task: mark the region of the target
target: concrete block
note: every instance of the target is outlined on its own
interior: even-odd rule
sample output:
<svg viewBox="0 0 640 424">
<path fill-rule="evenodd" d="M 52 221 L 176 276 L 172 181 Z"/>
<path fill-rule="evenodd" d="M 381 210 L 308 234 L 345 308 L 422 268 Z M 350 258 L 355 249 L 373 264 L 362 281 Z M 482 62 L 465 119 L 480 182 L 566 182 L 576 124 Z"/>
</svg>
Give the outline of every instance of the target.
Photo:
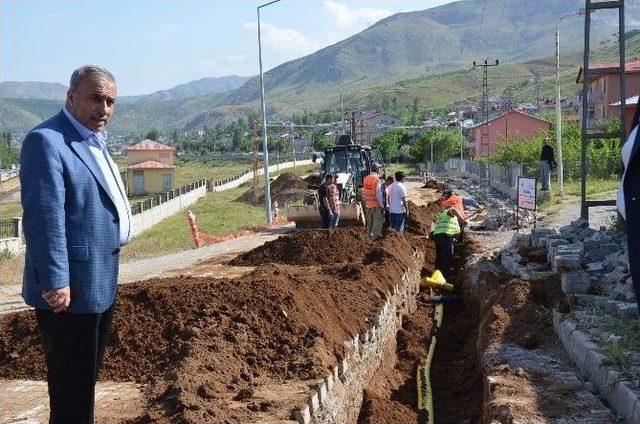
<svg viewBox="0 0 640 424">
<path fill-rule="evenodd" d="M 339 362 L 338 367 L 338 376 L 343 378 L 348 370 L 348 364 L 346 360 L 344 359 L 343 359 Z"/>
<path fill-rule="evenodd" d="M 602 271 L 604 270 L 604 266 L 603 262 L 594 262 L 590 263 L 587 263 L 586 265 L 588 273 L 589 272 L 597 272 Z"/>
<path fill-rule="evenodd" d="M 628 382 L 624 381 L 619 381 L 613 388 L 611 396 L 608 399 L 614 409 L 621 415 L 628 419 L 633 416 L 635 403 L 638 401 L 638 398 L 629 386 Z"/>
<path fill-rule="evenodd" d="M 316 387 L 316 391 L 318 399 L 319 404 L 322 405 L 326 402 L 327 398 L 327 389 L 325 384 L 324 381 Z"/>
<path fill-rule="evenodd" d="M 339 365 L 337 365 L 333 367 L 332 372 L 333 378 L 335 383 L 336 382 L 339 380 L 340 373 L 339 369 Z"/>
<path fill-rule="evenodd" d="M 580 270 L 578 271 L 564 272 L 561 276 L 561 285 L 562 291 L 566 294 L 584 294 L 589 290 L 591 283 L 590 279 L 588 275 L 585 271 Z"/>
<path fill-rule="evenodd" d="M 334 379 L 333 374 L 330 374 L 324 378 L 324 382 L 326 389 L 327 393 L 331 393 L 333 389 L 335 380 Z"/>
<path fill-rule="evenodd" d="M 308 405 L 306 405 L 300 409 L 295 410 L 294 413 L 295 420 L 300 424 L 310 424 L 311 422 L 311 415 L 310 410 Z"/>
<path fill-rule="evenodd" d="M 588 340 L 587 336 L 582 332 L 578 330 L 574 330 L 571 335 L 571 339 L 567 350 L 569 355 L 576 364 L 582 369 L 586 361 L 587 351 L 597 349 L 596 345 Z"/>
<path fill-rule="evenodd" d="M 581 268 L 581 259 L 579 255 L 573 254 L 559 254 L 554 257 L 553 263 L 553 270 L 557 273 L 576 270 Z"/>
<path fill-rule="evenodd" d="M 320 406 L 318 394 L 317 392 L 313 392 L 308 400 L 307 404 L 308 404 L 310 412 L 312 416 L 318 413 L 319 411 L 319 406 Z"/>
<path fill-rule="evenodd" d="M 588 377 L 599 389 L 603 387 L 607 384 L 609 372 L 606 366 L 602 365 L 605 356 L 593 349 L 589 349 L 586 354 L 583 371 Z"/>
</svg>

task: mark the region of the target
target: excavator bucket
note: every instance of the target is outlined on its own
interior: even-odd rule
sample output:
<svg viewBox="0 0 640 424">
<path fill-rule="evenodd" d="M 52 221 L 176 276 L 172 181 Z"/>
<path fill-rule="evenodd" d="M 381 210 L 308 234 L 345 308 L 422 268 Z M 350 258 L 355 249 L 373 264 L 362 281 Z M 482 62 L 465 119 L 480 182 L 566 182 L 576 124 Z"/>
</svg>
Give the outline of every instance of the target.
<svg viewBox="0 0 640 424">
<path fill-rule="evenodd" d="M 306 205 L 304 206 L 289 206 L 287 209 L 287 220 L 295 223 L 297 228 L 322 228 L 320 213 L 317 205 Z M 340 214 L 339 227 L 344 227 L 365 226 L 364 215 L 360 203 L 347 203 L 340 206 Z"/>
</svg>

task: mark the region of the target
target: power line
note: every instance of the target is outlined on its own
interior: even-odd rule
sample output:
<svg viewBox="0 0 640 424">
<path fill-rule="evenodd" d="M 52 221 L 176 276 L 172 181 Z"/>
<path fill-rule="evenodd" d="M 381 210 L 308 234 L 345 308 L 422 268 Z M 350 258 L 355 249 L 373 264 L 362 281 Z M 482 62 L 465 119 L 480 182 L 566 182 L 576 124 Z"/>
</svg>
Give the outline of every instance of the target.
<svg viewBox="0 0 640 424">
<path fill-rule="evenodd" d="M 483 0 L 483 4 L 481 13 L 481 17 L 480 24 L 478 27 L 478 31 L 476 47 L 475 53 L 477 57 L 479 51 L 479 46 L 482 33 L 482 28 L 484 23 L 484 19 L 486 4 L 486 0 Z"/>
</svg>

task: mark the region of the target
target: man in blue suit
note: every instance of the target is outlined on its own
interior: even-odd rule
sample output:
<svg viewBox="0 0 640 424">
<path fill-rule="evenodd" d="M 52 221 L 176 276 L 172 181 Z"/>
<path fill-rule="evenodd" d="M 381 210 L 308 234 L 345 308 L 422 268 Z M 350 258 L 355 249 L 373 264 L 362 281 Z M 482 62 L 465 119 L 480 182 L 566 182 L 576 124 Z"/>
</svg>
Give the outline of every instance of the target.
<svg viewBox="0 0 640 424">
<path fill-rule="evenodd" d="M 26 253 L 22 295 L 26 303 L 34 308 L 45 352 L 50 402 L 50 423 L 93 423 L 95 385 L 103 355 L 106 337 L 110 327 L 117 286 L 120 247 L 130 241 L 132 232 L 130 208 L 118 169 L 107 152 L 105 126 L 113 115 L 116 95 L 116 80 L 107 70 L 94 66 L 82 66 L 72 73 L 64 109 L 32 130 L 24 140 L 21 155 L 21 192 Z"/>
<path fill-rule="evenodd" d="M 622 157 L 625 168 L 621 186 L 618 193 L 617 206 L 621 214 L 625 218 L 627 225 L 628 254 L 630 273 L 632 280 L 637 303 L 640 311 L 640 196 L 640 130 L 639 126 L 640 120 L 640 98 L 639 98 L 634 117 L 632 122 L 630 134 L 622 149 Z"/>
</svg>

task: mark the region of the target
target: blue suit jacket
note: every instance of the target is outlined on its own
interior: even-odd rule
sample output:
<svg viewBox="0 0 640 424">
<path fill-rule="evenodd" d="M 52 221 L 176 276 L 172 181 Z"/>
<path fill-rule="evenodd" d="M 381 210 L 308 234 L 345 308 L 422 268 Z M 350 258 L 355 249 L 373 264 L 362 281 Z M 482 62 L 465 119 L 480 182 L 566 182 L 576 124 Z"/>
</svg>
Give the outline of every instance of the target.
<svg viewBox="0 0 640 424">
<path fill-rule="evenodd" d="M 21 194 L 23 209 L 23 226 L 26 243 L 25 265 L 22 295 L 28 305 L 41 309 L 51 309 L 41 296 L 42 292 L 71 285 L 71 302 L 68 311 L 76 313 L 100 313 L 109 308 L 115 300 L 119 262 L 119 218 L 107 184 L 88 146 L 62 111 L 32 130 L 24 140 L 21 155 Z"/>
<path fill-rule="evenodd" d="M 625 174 L 623 184 L 624 190 L 627 230 L 628 248 L 630 267 L 630 273 L 633 281 L 638 303 L 640 306 L 640 129 L 636 134 L 635 144 Z M 640 121 L 640 99 L 639 99 L 631 129 L 639 125 Z"/>
</svg>

